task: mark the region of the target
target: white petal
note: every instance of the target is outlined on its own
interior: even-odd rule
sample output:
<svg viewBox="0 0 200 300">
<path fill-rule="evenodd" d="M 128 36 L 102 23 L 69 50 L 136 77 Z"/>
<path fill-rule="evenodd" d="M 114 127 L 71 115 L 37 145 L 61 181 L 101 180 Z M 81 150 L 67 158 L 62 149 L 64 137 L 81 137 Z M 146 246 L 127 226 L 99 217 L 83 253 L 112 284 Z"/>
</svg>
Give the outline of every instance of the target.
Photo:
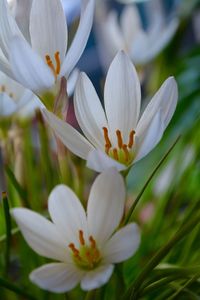
<svg viewBox="0 0 200 300">
<path fill-rule="evenodd" d="M 4 93 L 0 93 L 0 116 L 9 116 L 13 114 L 17 109 L 17 105 L 13 99 L 8 96 L 8 95 Z"/>
<path fill-rule="evenodd" d="M 125 196 L 125 187 L 124 182 L 122 176 L 118 173 L 116 169 L 110 169 L 98 175 L 98 176 L 94 182 L 91 189 L 89 197 L 87 209 L 88 223 L 88 228 L 89 232 L 94 238 L 100 246 L 108 239 L 119 224 L 124 212 Z"/>
<path fill-rule="evenodd" d="M 51 59 L 54 59 L 55 52 L 59 51 L 60 55 L 61 63 L 64 59 L 67 48 L 67 28 L 66 21 L 62 5 L 60 0 L 33 0 L 30 17 L 30 33 L 32 46 L 40 55 L 44 60 L 46 55 L 50 55 Z"/>
<path fill-rule="evenodd" d="M 162 122 L 163 122 L 165 128 L 166 128 L 170 121 L 174 113 L 177 103 L 178 98 L 178 94 L 177 85 L 175 80 L 173 77 L 169 77 L 162 85 L 158 91 L 151 100 L 149 104 L 147 106 L 142 116 L 139 121 L 137 126 L 137 130 L 136 134 L 139 136 L 143 134 L 143 133 L 149 126 L 152 119 L 159 110 L 161 113 Z"/>
<path fill-rule="evenodd" d="M 161 113 L 159 110 L 154 117 L 152 119 L 145 131 L 143 131 L 141 135 L 136 135 L 136 154 L 134 162 L 138 161 L 139 160 L 148 154 L 158 143 L 162 137 L 165 128 L 161 117 Z"/>
<path fill-rule="evenodd" d="M 61 76 L 69 76 L 69 75 L 77 63 L 85 48 L 91 29 L 93 21 L 94 8 L 95 2 L 94 0 L 88 0 L 88 4 L 86 6 L 82 11 L 82 14 L 81 14 L 79 26 L 77 30 L 76 34 L 70 47 L 68 51 L 65 59 L 61 68 Z"/>
<path fill-rule="evenodd" d="M 118 263 L 123 261 L 129 258 L 135 253 L 139 246 L 140 240 L 140 236 L 139 229 L 137 225 L 133 223 L 131 223 L 121 229 L 114 234 L 109 241 L 108 241 L 103 249 L 103 256 L 105 261 L 109 263 Z"/>
<path fill-rule="evenodd" d="M 10 47 L 10 43 L 14 35 L 18 35 L 19 37 L 23 39 L 23 36 L 20 31 L 14 19 L 9 10 L 8 4 L 6 0 L 1 0 L 0 3 L 0 43 L 1 49 L 7 59 L 9 57 Z"/>
<path fill-rule="evenodd" d="M 80 157 L 84 159 L 87 159 L 88 153 L 95 148 L 76 130 L 71 126 L 57 117 L 52 113 L 44 109 L 43 112 L 44 117 L 47 122 L 51 128 L 55 131 L 55 133 L 60 139 L 66 147 L 70 149 L 73 153 Z"/>
<path fill-rule="evenodd" d="M 0 70 L 8 76 L 13 79 L 14 79 L 14 76 L 11 69 L 9 64 L 7 60 L 3 55 L 1 51 L 1 48 L 0 50 Z"/>
<path fill-rule="evenodd" d="M 42 267 L 35 269 L 30 275 L 30 280 L 41 288 L 52 292 L 61 293 L 66 292 L 74 288 L 80 281 L 84 273 L 75 267 L 75 265 L 71 264 L 72 265 L 61 263 L 50 263 L 52 264 L 47 264 L 42 266 Z"/>
<path fill-rule="evenodd" d="M 73 95 L 75 88 L 78 78 L 78 77 L 80 73 L 80 72 L 77 68 L 72 71 L 74 72 L 72 72 L 67 80 L 67 93 L 69 97 Z"/>
<path fill-rule="evenodd" d="M 67 250 L 68 246 L 61 236 L 57 230 L 55 225 L 40 215 L 30 210 L 23 208 L 16 208 L 12 210 L 12 215 L 17 223 L 26 241 L 32 249 L 40 255 L 50 258 L 62 261 L 66 261 L 70 258 L 67 255 Z"/>
<path fill-rule="evenodd" d="M 11 46 L 10 57 L 10 63 L 14 74 L 16 79 L 23 85 L 29 89 L 36 92 L 50 88 L 54 83 L 55 79 L 50 69 L 42 60 L 31 48 L 27 42 L 23 40 L 16 36 L 12 40 Z"/>
<path fill-rule="evenodd" d="M 27 1 L 21 0 L 17 0 L 15 3 L 14 12 L 14 16 L 19 28 L 23 34 L 27 41 L 30 41 L 29 25 L 30 17 L 30 12 L 32 4 L 32 0 L 25 0 Z"/>
<path fill-rule="evenodd" d="M 98 288 L 108 282 L 113 272 L 114 266 L 112 265 L 104 265 L 92 271 L 86 273 L 86 274 L 81 281 L 81 288 L 86 291 L 91 290 Z"/>
<path fill-rule="evenodd" d="M 53 221 L 61 234 L 67 240 L 68 244 L 73 243 L 79 244 L 79 230 L 82 230 L 87 236 L 87 224 L 85 211 L 82 206 L 80 201 L 71 189 L 64 185 L 59 185 L 54 188 L 49 197 L 48 206 L 49 212 Z"/>
<path fill-rule="evenodd" d="M 122 13 L 120 21 L 121 21 L 121 25 L 123 33 L 128 49 L 129 51 L 129 45 L 132 44 L 133 40 L 133 39 L 137 33 L 142 27 L 142 26 L 139 13 L 137 7 L 132 5 L 133 6 L 125 6 L 125 7 Z"/>
<path fill-rule="evenodd" d="M 108 169 L 113 167 L 117 169 L 119 171 L 125 170 L 127 167 L 124 165 L 119 163 L 115 160 L 110 157 L 105 153 L 100 150 L 96 149 L 91 151 L 90 151 L 87 158 L 87 167 L 98 172 L 102 172 Z"/>
<path fill-rule="evenodd" d="M 79 124 L 83 132 L 89 141 L 97 148 L 104 150 L 105 142 L 103 132 L 103 127 L 108 127 L 104 111 L 102 107 L 101 103 L 93 86 L 91 82 L 85 73 L 81 73 L 76 86 L 75 93 L 74 101 L 75 113 Z"/>
<path fill-rule="evenodd" d="M 129 135 L 131 130 L 135 129 L 138 120 L 140 109 L 140 102 L 141 98 L 140 83 L 135 69 L 132 63 L 128 57 L 125 53 L 121 51 L 115 57 L 109 69 L 106 79 L 104 92 L 105 108 L 107 118 L 109 126 L 113 136 L 116 136 L 116 130 L 121 130 L 125 145 L 128 144 L 129 139 Z"/>
</svg>

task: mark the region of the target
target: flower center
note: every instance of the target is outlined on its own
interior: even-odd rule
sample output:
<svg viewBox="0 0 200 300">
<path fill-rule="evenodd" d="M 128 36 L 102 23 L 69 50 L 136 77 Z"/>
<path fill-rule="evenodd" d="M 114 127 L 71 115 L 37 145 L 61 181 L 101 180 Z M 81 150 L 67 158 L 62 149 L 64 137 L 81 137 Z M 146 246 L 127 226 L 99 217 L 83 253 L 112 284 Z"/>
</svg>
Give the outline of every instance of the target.
<svg viewBox="0 0 200 300">
<path fill-rule="evenodd" d="M 89 244 L 86 244 L 84 237 L 84 234 L 82 230 L 79 230 L 79 241 L 80 245 L 78 250 L 72 242 L 68 246 L 72 252 L 74 262 L 75 262 L 77 266 L 85 270 L 90 270 L 96 268 L 99 264 L 101 260 L 100 252 L 97 247 L 95 239 L 91 236 L 89 238 Z"/>
<path fill-rule="evenodd" d="M 0 85 L 0 93 L 6 93 L 10 98 L 14 98 L 14 94 L 13 93 L 8 91 L 5 85 Z"/>
<path fill-rule="evenodd" d="M 53 62 L 50 56 L 50 55 L 47 54 L 45 57 L 46 61 L 47 64 L 52 71 L 55 77 L 56 80 L 58 75 L 59 75 L 61 67 L 60 56 L 60 54 L 58 50 L 54 55 L 55 63 L 55 65 Z"/>
<path fill-rule="evenodd" d="M 134 154 L 133 150 L 134 142 L 135 131 L 133 130 L 131 130 L 129 136 L 129 140 L 127 144 L 124 143 L 121 131 L 119 130 L 120 129 L 116 130 L 116 134 L 118 147 L 113 147 L 108 134 L 108 129 L 105 127 L 103 127 L 103 130 L 105 142 L 105 153 L 117 161 L 123 164 L 128 165 L 132 162 L 134 158 Z"/>
</svg>

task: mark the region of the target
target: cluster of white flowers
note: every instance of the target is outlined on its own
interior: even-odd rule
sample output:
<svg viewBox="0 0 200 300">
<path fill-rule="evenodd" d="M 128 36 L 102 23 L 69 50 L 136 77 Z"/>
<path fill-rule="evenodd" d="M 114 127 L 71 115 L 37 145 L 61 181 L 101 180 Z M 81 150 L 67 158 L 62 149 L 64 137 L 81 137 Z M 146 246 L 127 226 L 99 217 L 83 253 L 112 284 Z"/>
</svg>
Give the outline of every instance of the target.
<svg viewBox="0 0 200 300">
<path fill-rule="evenodd" d="M 110 65 L 105 82 L 103 107 L 91 82 L 85 73 L 80 73 L 76 84 L 74 101 L 76 117 L 84 135 L 80 133 L 66 122 L 61 112 L 66 110 L 67 102 L 67 89 L 70 85 L 69 76 L 72 72 L 84 49 L 92 26 L 95 1 L 91 0 L 83 1 L 79 26 L 71 45 L 67 50 L 67 42 L 68 32 L 65 15 L 60 0 L 33 0 L 22 25 L 18 23 L 15 15 L 13 16 L 6 0 L 0 0 L 0 68 L 9 78 L 18 82 L 13 90 L 6 89 L 6 83 L 1 86 L 0 108 L 2 114 L 7 115 L 14 113 L 20 106 L 20 102 L 28 102 L 33 93 L 38 96 L 43 103 L 40 107 L 47 122 L 66 147 L 78 156 L 87 161 L 87 166 L 98 172 L 102 172 L 93 183 L 88 200 L 86 213 L 81 203 L 71 189 L 63 185 L 59 185 L 54 188 L 49 197 L 48 208 L 52 222 L 27 208 L 16 208 L 12 210 L 12 214 L 20 228 L 26 241 L 38 254 L 57 261 L 43 266 L 33 271 L 30 275 L 30 279 L 40 287 L 53 292 L 64 292 L 73 288 L 80 282 L 82 290 L 88 290 L 95 289 L 106 283 L 111 276 L 115 264 L 130 258 L 138 248 L 140 240 L 140 234 L 136 224 L 130 223 L 124 227 L 119 227 L 124 215 L 125 200 L 126 196 L 124 179 L 119 172 L 128 168 L 148 154 L 159 142 L 175 111 L 178 96 L 176 82 L 173 77 L 168 78 L 160 88 L 141 115 L 141 92 L 140 83 L 135 69 L 128 55 L 121 48 Z M 12 102 L 15 93 L 17 93 L 16 103 Z M 53 98 L 53 106 L 49 102 Z M 19 94 L 17 85 L 21 90 Z M 62 107 L 61 111 L 57 109 Z"/>
</svg>

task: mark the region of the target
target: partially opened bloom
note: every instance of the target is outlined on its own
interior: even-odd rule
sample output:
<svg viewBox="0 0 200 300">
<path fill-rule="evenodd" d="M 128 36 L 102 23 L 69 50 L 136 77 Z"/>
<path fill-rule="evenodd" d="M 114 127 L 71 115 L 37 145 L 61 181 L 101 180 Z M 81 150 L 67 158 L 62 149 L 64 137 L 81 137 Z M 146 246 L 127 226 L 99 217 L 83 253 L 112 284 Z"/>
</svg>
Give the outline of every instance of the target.
<svg viewBox="0 0 200 300">
<path fill-rule="evenodd" d="M 32 92 L 26 89 L 22 86 L 16 82 L 11 79 L 7 76 L 1 72 L 0 73 L 0 117 L 3 117 L 10 116 L 15 113 L 20 114 L 18 115 L 28 116 L 34 113 L 35 109 L 43 107 L 42 103 L 39 100 Z"/>
<path fill-rule="evenodd" d="M 79 200 L 70 188 L 63 185 L 56 186 L 50 195 L 48 203 L 48 208 L 52 222 L 48 220 L 36 213 L 24 208 L 16 208 L 12 210 L 12 214 L 20 228 L 24 237 L 29 245 L 40 255 L 53 259 L 60 262 L 47 264 L 33 271 L 30 275 L 30 279 L 42 288 L 55 292 L 64 292 L 74 288 L 80 281 L 82 290 L 91 290 L 99 287 L 108 281 L 114 269 L 114 264 L 124 261 L 133 255 L 139 246 L 140 236 L 137 224 L 131 223 L 115 232 L 122 218 L 124 212 L 125 196 L 125 189 L 123 180 L 120 174 L 114 169 L 110 169 L 98 176 L 91 189 L 87 206 L 87 216 Z"/>
<path fill-rule="evenodd" d="M 86 74 L 81 74 L 76 87 L 74 100 L 76 117 L 85 137 L 78 132 L 68 124 L 62 121 L 53 114 L 44 109 L 44 116 L 57 135 L 69 149 L 81 158 L 86 159 L 89 167 L 99 172 L 110 167 L 115 167 L 120 171 L 126 169 L 149 153 L 157 144 L 160 140 L 166 127 L 169 123 L 172 117 L 176 107 L 178 95 L 176 82 L 172 76 L 166 80 L 147 106 L 141 117 L 139 118 L 140 114 L 141 96 L 140 83 L 135 69 L 127 55 L 123 52 L 118 52 L 110 67 L 106 78 L 104 90 L 104 102 L 105 112 L 92 84 Z"/>
<path fill-rule="evenodd" d="M 129 5 L 124 8 L 119 20 L 117 12 L 113 10 L 109 13 L 99 14 L 98 23 L 96 28 L 98 44 L 101 58 L 103 64 L 107 68 L 115 55 L 120 50 L 125 50 L 129 55 L 135 65 L 143 65 L 147 63 L 157 56 L 166 46 L 170 41 L 176 32 L 178 25 L 178 19 L 174 17 L 168 24 L 164 20 L 164 16 L 160 15 L 159 11 L 154 12 L 154 16 L 146 30 L 144 30 L 140 16 L 137 7 L 133 5 Z M 150 6 L 147 12 L 150 16 L 151 11 Z M 104 11 L 103 2 L 102 4 L 102 8 Z"/>
<path fill-rule="evenodd" d="M 66 80 L 72 71 L 80 57 L 85 47 L 91 28 L 93 20 L 94 0 L 84 1 L 78 29 L 69 49 L 67 51 L 68 37 L 68 31 L 64 12 L 60 0 L 33 0 L 30 12 L 30 17 L 26 23 L 29 28 L 29 38 L 23 35 L 10 11 L 6 0 L 0 0 L 0 44 L 3 54 L 0 58 L 0 69 L 9 76 L 19 82 L 27 88 L 31 90 L 38 95 L 48 108 L 52 108 L 52 102 L 63 101 L 66 93 Z"/>
</svg>

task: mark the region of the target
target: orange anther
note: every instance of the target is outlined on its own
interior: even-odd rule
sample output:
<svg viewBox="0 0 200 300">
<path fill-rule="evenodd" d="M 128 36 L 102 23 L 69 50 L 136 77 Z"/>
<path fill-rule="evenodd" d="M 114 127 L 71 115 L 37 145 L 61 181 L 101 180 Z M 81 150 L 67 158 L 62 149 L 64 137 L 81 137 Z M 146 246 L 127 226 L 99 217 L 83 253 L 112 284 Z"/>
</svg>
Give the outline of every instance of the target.
<svg viewBox="0 0 200 300">
<path fill-rule="evenodd" d="M 109 151 L 109 150 L 112 146 L 111 142 L 108 135 L 108 129 L 105 127 L 103 127 L 104 136 L 105 142 L 105 151 Z"/>
<path fill-rule="evenodd" d="M 122 147 L 123 150 L 125 154 L 125 159 L 128 163 L 129 157 L 129 152 L 127 148 L 127 146 L 125 143 Z"/>
<path fill-rule="evenodd" d="M 113 156 L 115 160 L 119 160 L 118 151 L 115 147 L 113 150 Z"/>
<path fill-rule="evenodd" d="M 79 230 L 79 240 L 81 245 L 84 246 L 85 244 L 85 242 L 83 232 L 82 230 Z"/>
<path fill-rule="evenodd" d="M 116 132 L 118 143 L 118 147 L 121 149 L 123 145 L 123 141 L 121 132 L 122 131 L 118 130 Z"/>
<path fill-rule="evenodd" d="M 91 237 L 90 235 L 89 240 L 91 244 L 91 247 L 95 249 L 96 247 L 96 242 L 92 236 Z"/>
<path fill-rule="evenodd" d="M 79 249 L 78 251 L 73 243 L 69 244 L 68 246 L 72 251 L 75 256 L 79 256 Z"/>
<path fill-rule="evenodd" d="M 129 141 L 128 146 L 129 148 L 133 148 L 132 147 L 134 143 L 134 138 L 135 132 L 133 129 L 130 133 L 129 137 Z"/>
<path fill-rule="evenodd" d="M 55 69 L 57 76 L 60 72 L 61 66 L 60 57 L 60 53 L 58 52 L 56 52 L 54 56 L 55 56 L 56 66 L 56 71 Z"/>
<path fill-rule="evenodd" d="M 51 59 L 49 55 L 47 55 L 45 56 L 47 65 L 49 66 L 53 73 L 56 78 L 57 74 L 55 68 Z"/>
</svg>

